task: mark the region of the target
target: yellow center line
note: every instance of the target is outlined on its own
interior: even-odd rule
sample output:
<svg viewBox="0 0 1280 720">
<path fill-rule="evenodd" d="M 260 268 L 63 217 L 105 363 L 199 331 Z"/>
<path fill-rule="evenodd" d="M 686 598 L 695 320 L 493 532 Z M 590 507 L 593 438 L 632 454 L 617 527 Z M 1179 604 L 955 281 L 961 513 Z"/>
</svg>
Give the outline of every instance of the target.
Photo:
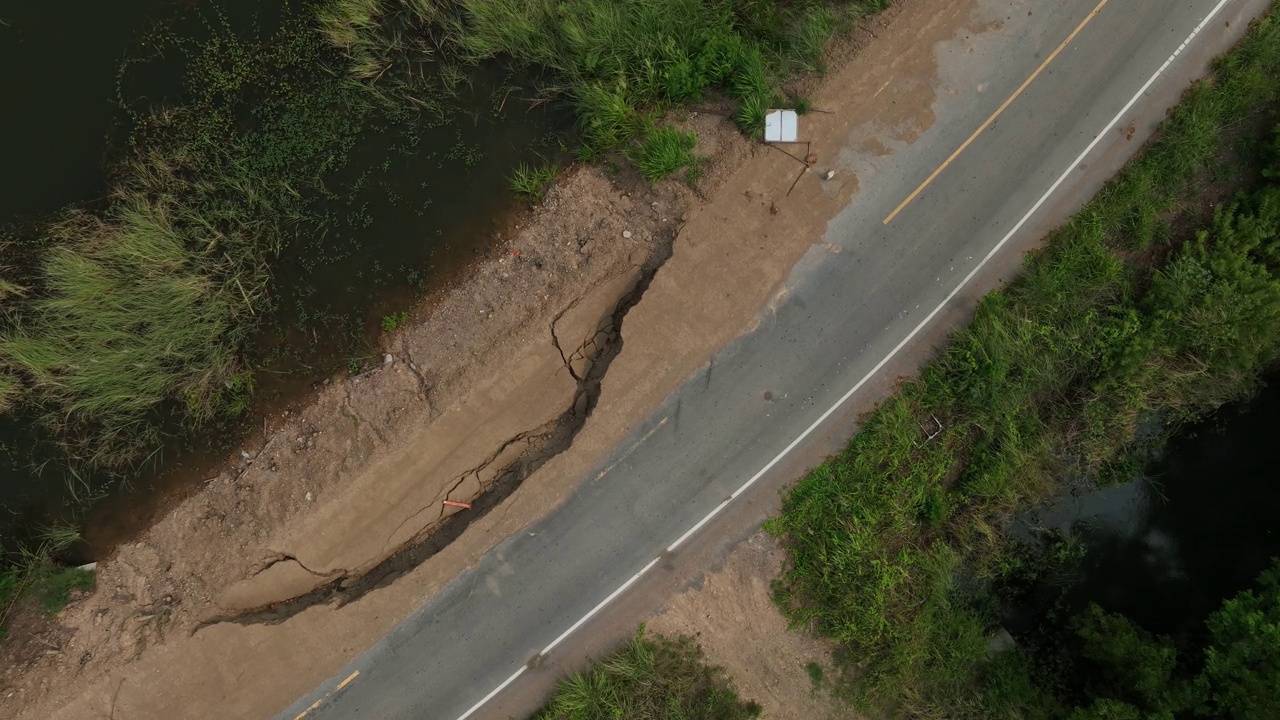
<svg viewBox="0 0 1280 720">
<path fill-rule="evenodd" d="M 345 679 L 335 688 L 334 692 L 340 691 L 351 682 L 358 676 L 360 675 L 360 671 L 357 670 L 352 673 Z"/>
<path fill-rule="evenodd" d="M 882 224 L 888 224 L 929 185 L 984 131 L 1011 105 L 1042 72 L 1075 38 L 1109 2 L 1109 0 L 1100 0 L 1096 7 L 1082 20 L 1068 36 L 1013 93 L 999 107 L 972 135 L 935 170 L 904 200 L 884 219 Z"/>
<path fill-rule="evenodd" d="M 357 670 L 352 673 L 332 690 L 317 700 L 309 707 L 297 715 L 293 720 L 302 720 L 310 713 L 318 708 L 335 693 L 340 691 L 360 675 L 360 671 Z"/>
</svg>

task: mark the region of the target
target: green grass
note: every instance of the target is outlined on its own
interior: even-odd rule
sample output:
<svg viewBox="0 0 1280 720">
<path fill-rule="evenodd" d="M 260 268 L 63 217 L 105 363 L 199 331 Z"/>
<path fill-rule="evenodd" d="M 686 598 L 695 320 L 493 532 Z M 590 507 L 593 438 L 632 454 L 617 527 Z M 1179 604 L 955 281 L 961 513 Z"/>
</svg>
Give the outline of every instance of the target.
<svg viewBox="0 0 1280 720">
<path fill-rule="evenodd" d="M 532 717 L 536 720 L 611 720 L 618 717 L 633 720 L 743 720 L 760 717 L 760 707 L 753 702 L 740 700 L 722 671 L 706 664 L 701 650 L 690 636 L 674 640 L 645 634 L 642 627 L 635 637 L 588 669 L 561 681 L 547 707 Z"/>
<path fill-rule="evenodd" d="M 55 562 L 54 557 L 64 552 L 80 539 L 79 529 L 68 525 L 56 524 L 38 528 L 36 540 L 19 552 L 0 557 L 0 638 L 4 635 L 9 616 L 22 598 L 33 598 L 46 614 L 53 614 L 61 610 L 69 600 L 72 591 L 88 591 L 94 588 L 94 571 L 66 567 Z"/>
<path fill-rule="evenodd" d="M 430 31 L 431 27 L 440 27 L 448 18 L 448 3 L 437 0 L 330 0 L 314 4 L 314 11 L 320 31 L 329 43 L 344 54 L 349 62 L 348 68 L 353 77 L 374 84 L 390 85 L 403 78 L 396 65 L 406 65 L 402 70 L 408 70 L 407 58 L 417 61 L 429 61 L 435 57 L 438 44 Z M 456 84 L 457 76 L 442 73 L 440 87 L 451 88 Z"/>
<path fill-rule="evenodd" d="M 810 680 L 811 684 L 814 689 L 818 689 L 822 686 L 825 672 L 821 664 L 811 661 L 805 665 L 805 670 Z"/>
<path fill-rule="evenodd" d="M 656 183 L 666 178 L 683 168 L 693 168 L 699 164 L 700 158 L 692 151 L 696 144 L 695 133 L 682 131 L 669 127 L 661 127 L 652 131 L 637 145 L 630 151 L 630 156 L 643 176 L 651 183 Z"/>
<path fill-rule="evenodd" d="M 558 169 L 554 164 L 544 164 L 532 166 L 522 162 L 513 173 L 509 181 L 509 185 L 512 191 L 532 201 L 541 200 L 555 179 Z"/>
<path fill-rule="evenodd" d="M 657 117 L 669 109 L 699 101 L 709 90 L 724 93 L 738 103 L 733 117 L 747 134 L 759 135 L 766 109 L 780 100 L 776 86 L 795 73 L 821 71 L 827 40 L 843 23 L 888 5 L 884 0 L 837 3 L 809 0 L 782 3 L 771 0 L 649 0 L 642 2 L 597 0 L 563 3 L 558 0 L 452 0 L 448 2 L 411 2 L 407 0 L 336 0 L 321 7 L 320 22 L 331 42 L 352 57 L 352 75 L 365 80 L 382 77 L 406 49 L 406 26 L 431 35 L 433 51 L 414 49 L 408 54 L 460 55 L 474 64 L 498 58 L 551 75 L 544 91 L 569 103 L 577 114 L 584 145 L 578 157 L 591 161 L 607 150 L 643 141 Z"/>
<path fill-rule="evenodd" d="M 42 408 L 42 420 L 64 443 L 68 454 L 82 466 L 124 470 L 160 444 L 159 406 L 166 401 L 180 402 L 194 422 L 206 420 L 222 410 L 236 375 L 244 370 L 238 355 L 266 304 L 268 273 L 263 259 L 270 250 L 255 244 L 271 236 L 284 214 L 223 220 L 207 205 L 194 206 L 169 192 L 185 169 L 164 158 L 139 159 L 133 186 L 119 190 L 105 218 L 75 211 L 47 230 L 48 249 L 41 265 L 43 293 L 15 313 L 12 324 L 0 334 L 0 363 L 18 380 L 26 403 Z M 233 186 L 251 195 L 256 190 L 246 183 Z"/>
<path fill-rule="evenodd" d="M 1100 481 L 1127 476 L 1139 420 L 1159 416 L 1169 429 L 1253 391 L 1259 371 L 1275 360 L 1280 344 L 1280 185 L 1264 184 L 1210 214 L 1198 199 L 1231 131 L 1274 109 L 1280 96 L 1280 24 L 1274 14 L 1261 21 L 1239 47 L 1218 63 L 1212 77 L 1196 85 L 1167 119 L 1155 140 L 1034 256 L 1014 284 L 983 299 L 970 326 L 956 334 L 936 359 L 867 417 L 845 452 L 809 473 L 787 493 L 782 514 L 768 524 L 787 549 L 791 562 L 776 584 L 777 600 L 795 626 L 815 626 L 845 645 L 862 668 L 850 693 L 866 712 L 906 716 L 991 717 L 1000 697 L 976 698 L 969 692 L 981 674 L 999 670 L 987 664 L 984 638 L 992 620 L 986 587 L 1019 569 L 1001 531 L 1009 514 L 1035 504 L 1067 477 Z M 1273 150 L 1259 155 L 1258 165 L 1280 167 Z"/>
<path fill-rule="evenodd" d="M 380 323 L 381 329 L 385 332 L 392 332 L 409 321 L 411 315 L 406 311 L 399 311 L 382 317 Z"/>
<path fill-rule="evenodd" d="M 321 230 L 306 197 L 324 194 L 320 176 L 336 168 L 359 133 L 361 120 L 371 111 L 364 91 L 350 79 L 317 70 L 331 51 L 302 17 L 292 17 L 276 32 L 260 37 L 237 34 L 216 18 L 206 20 L 213 37 L 197 45 L 166 34 L 143 43 L 156 54 L 179 53 L 186 59 L 187 104 L 145 105 L 119 100 L 133 120 L 130 143 L 111 170 L 116 186 L 99 211 L 72 210 L 41 228 L 22 250 L 35 256 L 20 287 L 10 282 L 0 328 L 0 404 L 37 418 L 46 436 L 59 446 L 61 464 L 73 471 L 101 471 L 119 478 L 156 454 L 168 434 L 203 427 L 246 411 L 255 387 L 245 351 L 273 308 L 271 264 L 282 247 Z M 124 63 L 122 74 L 147 60 L 137 57 Z M 253 96 L 251 108 L 240 101 Z"/>
</svg>

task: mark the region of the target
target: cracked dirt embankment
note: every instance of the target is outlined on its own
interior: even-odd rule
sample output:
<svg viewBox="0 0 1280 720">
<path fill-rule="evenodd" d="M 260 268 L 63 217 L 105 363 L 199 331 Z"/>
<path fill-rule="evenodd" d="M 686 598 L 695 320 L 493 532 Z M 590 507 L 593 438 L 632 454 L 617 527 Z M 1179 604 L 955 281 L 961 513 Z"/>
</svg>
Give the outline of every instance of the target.
<svg viewBox="0 0 1280 720">
<path fill-rule="evenodd" d="M 627 310 L 640 296 L 660 264 L 656 259 L 647 269 L 632 263 L 573 299 L 549 321 L 545 349 L 524 355 L 503 366 L 506 374 L 481 383 L 460 404 L 408 438 L 412 452 L 389 455 L 335 493 L 333 501 L 284 530 L 267 545 L 281 549 L 265 567 L 227 589 L 217 600 L 222 612 L 201 622 L 201 627 L 218 622 L 278 622 L 309 607 L 336 601 L 344 604 L 397 577 L 435 553 L 499 503 L 548 460 L 568 447 L 596 404 L 601 380 L 621 346 L 620 325 Z M 443 504 L 445 500 L 471 504 L 467 509 Z"/>
<path fill-rule="evenodd" d="M 72 604 L 54 623 L 12 633 L 0 647 L 0 716 L 10 717 L 45 702 L 56 707 L 73 683 L 97 679 L 191 635 L 204 636 L 221 620 L 277 622 L 318 603 L 346 602 L 410 570 L 466 528 L 570 441 L 594 406 L 600 379 L 620 344 L 616 320 L 665 257 L 694 191 L 677 183 L 657 190 L 605 177 L 598 169 L 577 168 L 564 175 L 544 202 L 505 235 L 497 229 L 499 247 L 454 284 L 425 302 L 410 325 L 386 340 L 387 360 L 373 372 L 326 381 L 311 401 L 270 418 L 268 434 L 248 440 L 201 489 L 165 515 L 136 541 L 122 546 L 98 565 L 98 591 Z M 732 130 L 709 116 L 710 137 Z M 443 505 L 445 499 L 473 503 L 469 511 Z"/>
<path fill-rule="evenodd" d="M 716 350 L 768 316 L 760 314 L 805 253 L 831 251 L 814 244 L 830 218 L 852 198 L 860 180 L 846 163 L 832 182 L 807 172 L 791 191 L 796 161 L 748 142 L 722 117 L 696 113 L 687 121 L 699 134 L 699 150 L 715 158 L 699 188 L 713 194 L 705 206 L 683 184 L 619 187 L 597 170 L 576 170 L 560 182 L 532 219 L 500 252 L 417 314 L 416 324 L 390 341 L 391 361 L 377 371 L 329 383 L 312 404 L 276 420 L 276 430 L 253 446 L 250 461 L 229 468 L 145 534 L 100 565 L 99 591 L 69 608 L 52 631 L 33 640 L 54 651 L 8 668 L 0 712 L 9 717 L 78 719 L 116 711 L 129 718 L 267 717 L 330 675 L 488 550 L 552 508 L 678 385 L 703 367 Z M 908 143 L 932 122 L 930 82 L 894 103 L 865 104 L 894 75 L 933 76 L 932 54 L 918 49 L 952 34 L 967 2 L 940 13 L 924 0 L 906 0 L 897 10 L 869 21 L 881 28 L 856 67 L 853 52 L 835 58 L 823 91 L 799 90 L 833 113 L 812 116 L 811 133 L 820 168 L 832 164 L 854 128 L 876 122 L 890 143 Z M 567 451 L 540 457 L 508 494 L 482 494 L 452 542 L 438 547 L 452 517 L 436 505 L 494 483 L 559 421 L 589 414 Z M 626 289 L 662 261 L 674 237 L 672 253 L 640 298 Z M 625 310 L 625 343 L 598 324 L 616 314 Z M 914 14 L 897 34 L 883 31 L 900 11 Z M 500 583 L 485 581 L 485 591 L 500 592 Z M 600 344 L 615 356 L 601 363 Z"/>
</svg>

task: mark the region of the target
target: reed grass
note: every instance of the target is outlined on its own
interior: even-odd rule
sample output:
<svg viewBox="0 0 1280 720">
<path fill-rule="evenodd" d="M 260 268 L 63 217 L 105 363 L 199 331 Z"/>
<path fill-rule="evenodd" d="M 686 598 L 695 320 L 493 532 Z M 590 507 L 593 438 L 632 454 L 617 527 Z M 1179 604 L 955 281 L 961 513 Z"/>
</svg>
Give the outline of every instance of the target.
<svg viewBox="0 0 1280 720">
<path fill-rule="evenodd" d="M 435 58 L 437 46 L 430 29 L 442 27 L 448 18 L 448 4 L 440 0 L 332 0 L 316 4 L 314 12 L 321 32 L 331 45 L 345 54 L 350 62 L 349 71 L 355 78 L 366 81 L 379 81 L 399 62 L 408 58 L 418 63 L 431 61 Z"/>
<path fill-rule="evenodd" d="M 554 164 L 546 163 L 538 165 L 531 165 L 522 162 L 513 173 L 509 181 L 509 185 L 512 191 L 532 201 L 541 200 L 550 186 L 554 182 L 557 172 L 557 168 Z"/>
<path fill-rule="evenodd" d="M 821 71 L 827 41 L 845 20 L 885 7 L 884 0 L 829 4 L 821 0 L 642 0 L 584 0 L 572 3 L 547 0 L 441 0 L 419 10 L 406 0 L 334 0 L 319 9 L 320 24 L 334 46 L 349 54 L 353 76 L 366 81 L 383 76 L 396 58 L 411 54 L 402 38 L 407 26 L 419 34 L 430 34 L 440 56 L 458 53 L 472 64 L 501 59 L 551 76 L 545 90 L 550 95 L 563 98 L 576 112 L 585 145 L 578 157 L 590 160 L 615 147 L 630 152 L 653 129 L 655 118 L 667 110 L 700 100 L 709 89 L 724 93 L 737 102 L 733 117 L 746 134 L 759 135 L 766 110 L 781 101 L 776 86 L 794 73 Z"/>
<path fill-rule="evenodd" d="M 76 210 L 47 230 L 48 249 L 41 267 L 43 292 L 18 314 L 13 324 L 0 338 L 0 357 L 42 411 L 42 419 L 65 443 L 70 456 L 83 466 L 121 470 L 149 454 L 161 442 L 156 410 L 167 401 L 178 401 L 197 424 L 217 413 L 243 366 L 237 353 L 255 327 L 254 319 L 266 305 L 268 274 L 265 261 L 272 248 L 257 245 L 275 235 L 279 218 L 263 213 L 254 219 L 218 217 L 229 209 L 190 204 L 170 192 L 182 184 L 182 169 L 169 158 L 140 158 L 131 172 L 135 184 L 120 190 L 105 218 Z M 244 195 L 252 205 L 270 204 L 260 188 L 242 178 L 233 178 L 227 188 Z"/>
<path fill-rule="evenodd" d="M 272 307 L 270 262 L 313 221 L 304 193 L 320 191 L 320 175 L 333 170 L 359 131 L 359 120 L 370 112 L 365 96 L 350 80 L 315 71 L 328 51 L 314 31 L 293 19 L 272 36 L 248 39 L 214 23 L 215 36 L 200 46 L 156 44 L 158 51 L 186 54 L 190 101 L 182 106 L 161 105 L 143 113 L 131 108 L 135 123 L 129 146 L 114 166 L 115 188 L 100 211 L 72 210 L 40 229 L 35 260 L 21 288 L 11 285 L 0 328 L 0 403 L 35 416 L 59 445 L 66 469 L 122 476 L 158 451 L 164 432 L 196 428 L 246 410 L 254 384 L 243 353 Z M 252 124 L 244 121 L 243 97 L 254 97 Z"/>
</svg>

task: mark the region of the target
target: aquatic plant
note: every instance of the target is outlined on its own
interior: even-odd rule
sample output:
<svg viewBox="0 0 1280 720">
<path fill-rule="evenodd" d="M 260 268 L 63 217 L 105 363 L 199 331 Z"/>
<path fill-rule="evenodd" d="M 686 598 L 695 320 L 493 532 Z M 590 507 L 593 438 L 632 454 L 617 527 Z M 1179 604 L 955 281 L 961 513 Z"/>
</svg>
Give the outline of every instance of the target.
<svg viewBox="0 0 1280 720">
<path fill-rule="evenodd" d="M 540 200 L 556 177 L 557 167 L 553 164 L 530 165 L 522 162 L 513 173 L 509 181 L 512 191 L 531 200 Z"/>
</svg>

